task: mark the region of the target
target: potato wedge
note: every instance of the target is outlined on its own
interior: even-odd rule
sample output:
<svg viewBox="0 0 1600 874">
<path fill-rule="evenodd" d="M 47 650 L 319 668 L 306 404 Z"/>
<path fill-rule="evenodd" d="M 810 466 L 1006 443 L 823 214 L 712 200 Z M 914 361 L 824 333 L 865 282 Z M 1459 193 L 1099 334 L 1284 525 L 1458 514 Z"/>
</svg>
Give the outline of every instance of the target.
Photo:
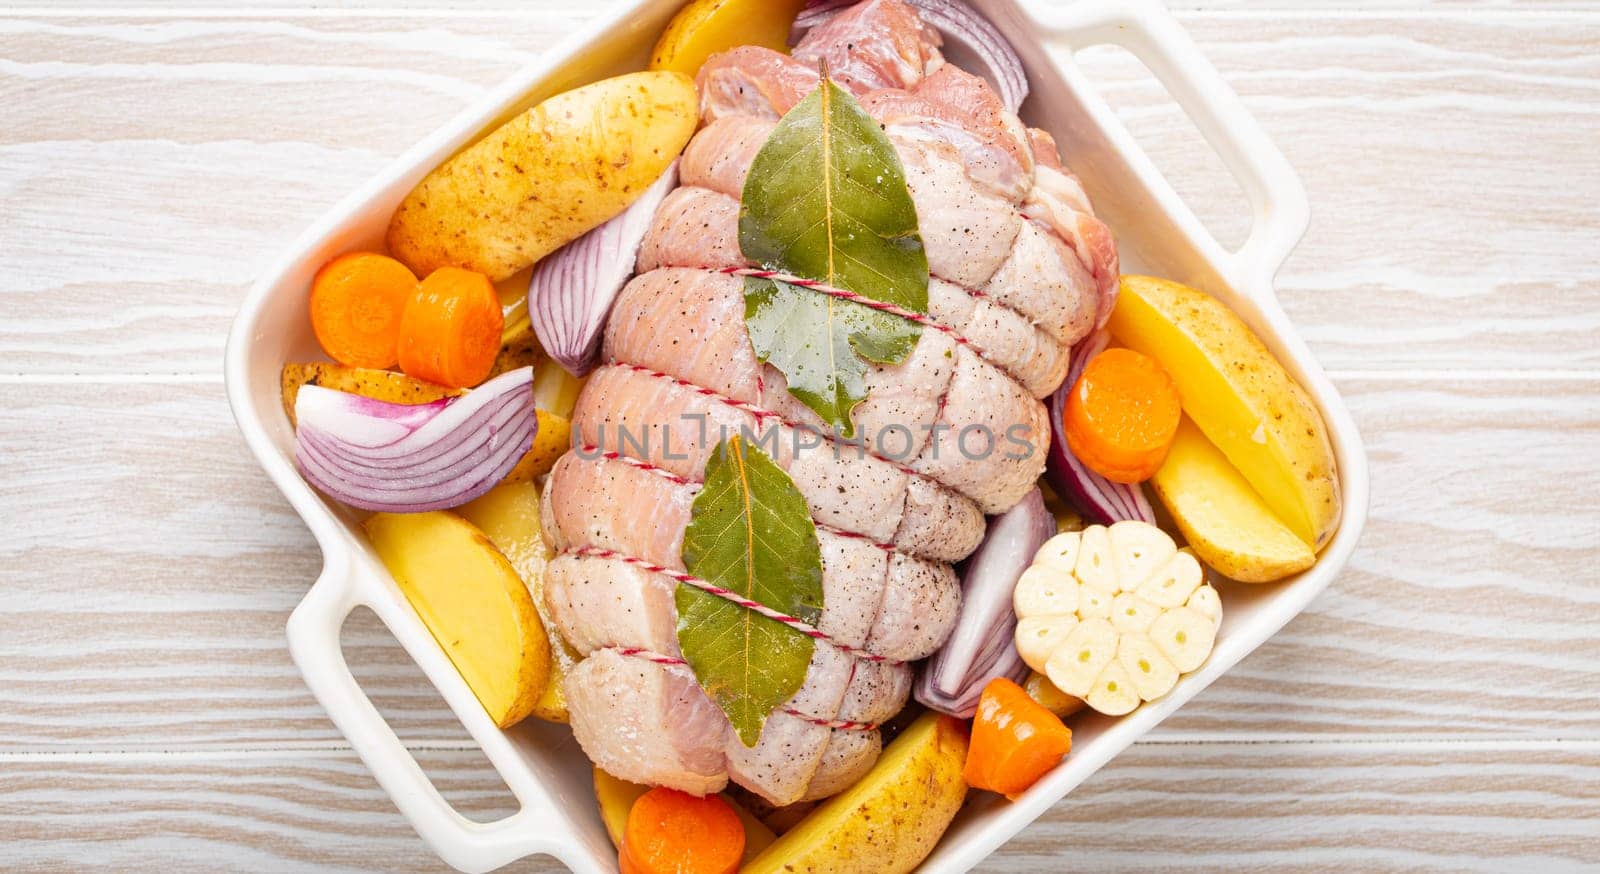
<svg viewBox="0 0 1600 874">
<path fill-rule="evenodd" d="M 621 212 L 660 176 L 686 145 L 698 122 L 698 99 L 693 80 L 681 73 L 657 71 L 625 74 L 559 94 L 526 111 L 438 166 L 413 189 L 391 218 L 386 238 L 390 252 L 422 277 L 447 264 L 478 271 L 498 282 Z"/>
<path fill-rule="evenodd" d="M 621 780 L 598 768 L 593 768 L 594 787 L 602 820 L 613 844 L 620 849 L 628 817 L 634 803 L 644 794 L 649 791 L 649 787 Z M 725 793 L 722 797 L 739 817 L 745 832 L 745 846 L 742 863 L 747 863 L 776 840 L 775 834 L 746 808 Z"/>
<path fill-rule="evenodd" d="M 484 495 L 458 508 L 456 512 L 483 532 L 508 560 L 524 582 L 549 640 L 551 659 L 548 679 L 532 708 L 532 715 L 545 721 L 566 723 L 569 718 L 561 686 L 566 674 L 579 661 L 579 656 L 554 630 L 543 599 L 544 569 L 552 555 L 542 536 L 539 487 L 530 479 L 504 482 Z"/>
<path fill-rule="evenodd" d="M 1325 543 L 1338 523 L 1341 504 L 1334 456 L 1319 412 L 1307 394 L 1239 317 L 1212 296 L 1173 282 L 1145 276 L 1124 276 L 1109 328 L 1117 341 L 1160 361 L 1177 385 L 1185 412 L 1287 526 L 1315 551 Z"/>
<path fill-rule="evenodd" d="M 552 362 L 548 366 L 537 368 L 535 375 L 533 390 L 536 408 L 546 410 L 570 420 L 587 379 L 574 377 L 561 367 Z"/>
<path fill-rule="evenodd" d="M 613 845 L 620 848 L 624 836 L 627 819 L 633 805 L 651 787 L 622 780 L 595 766 L 593 770 L 594 790 L 603 824 Z"/>
<path fill-rule="evenodd" d="M 929 712 L 920 717 L 890 744 L 878 762 L 856 785 L 822 804 L 741 870 L 746 874 L 804 874 L 894 874 L 911 871 L 930 853 L 964 802 L 968 788 L 962 776 L 968 745 L 967 729 L 958 719 Z"/>
<path fill-rule="evenodd" d="M 1045 675 L 1031 671 L 1022 686 L 1031 698 L 1059 718 L 1064 718 L 1086 707 L 1084 700 L 1061 691 Z"/>
<path fill-rule="evenodd" d="M 1309 568 L 1316 561 L 1312 550 L 1274 514 L 1222 453 L 1185 416 L 1167 458 L 1150 483 L 1201 562 L 1229 578 L 1243 582 L 1271 582 Z"/>
<path fill-rule="evenodd" d="M 420 404 L 459 394 L 458 390 L 417 379 L 392 371 L 350 367 L 329 362 L 285 363 L 281 375 L 281 391 L 283 407 L 292 427 L 297 424 L 294 409 L 299 390 L 304 385 L 316 385 L 393 403 Z"/>
<path fill-rule="evenodd" d="M 549 473 L 558 458 L 571 447 L 571 422 L 566 418 L 541 408 L 536 410 L 538 429 L 530 449 L 507 475 L 504 482 L 526 482 Z"/>
<path fill-rule="evenodd" d="M 659 38 L 651 56 L 648 69 L 675 71 L 694 77 L 710 55 L 739 46 L 757 45 L 787 54 L 789 33 L 796 18 L 807 0 L 694 0 L 677 13 Z"/>
<path fill-rule="evenodd" d="M 370 541 L 410 603 L 494 721 L 501 728 L 515 724 L 530 713 L 548 681 L 552 654 L 545 631 L 528 590 L 515 568 L 478 528 L 453 512 L 436 511 L 410 514 L 376 513 L 363 524 Z"/>
<path fill-rule="evenodd" d="M 518 322 L 506 325 L 502 335 L 503 339 L 502 346 L 486 379 L 491 379 L 506 372 L 525 366 L 538 366 L 544 357 L 543 351 L 536 338 L 526 315 L 524 313 Z"/>
</svg>

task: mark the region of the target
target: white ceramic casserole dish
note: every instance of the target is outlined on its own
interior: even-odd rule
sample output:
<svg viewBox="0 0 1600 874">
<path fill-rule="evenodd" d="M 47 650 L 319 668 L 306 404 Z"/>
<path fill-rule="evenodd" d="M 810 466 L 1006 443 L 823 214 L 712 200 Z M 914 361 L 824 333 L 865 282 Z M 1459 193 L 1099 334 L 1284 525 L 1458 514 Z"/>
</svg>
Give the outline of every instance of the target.
<svg viewBox="0 0 1600 874">
<path fill-rule="evenodd" d="M 485 871 L 531 854 L 550 854 L 577 872 L 614 872 L 616 857 L 592 798 L 590 765 L 564 727 L 530 720 L 506 732 L 496 728 L 368 546 L 357 525 L 360 515 L 320 496 L 295 472 L 292 431 L 279 404 L 279 373 L 284 362 L 322 358 L 308 325 L 307 292 L 314 271 L 332 256 L 354 249 L 380 248 L 391 211 L 431 168 L 496 125 L 554 92 L 643 66 L 657 34 L 684 0 L 622 0 L 612 12 L 576 33 L 416 146 L 317 221 L 255 284 L 234 324 L 226 354 L 226 385 L 234 414 L 251 450 L 313 532 L 324 554 L 324 570 L 288 622 L 289 646 L 313 693 L 419 834 L 447 863 L 466 871 Z M 1337 457 L 1344 504 L 1341 526 L 1312 569 L 1279 584 L 1227 589 L 1226 618 L 1209 661 L 1165 697 L 1121 718 L 1075 716 L 1073 753 L 1015 803 L 977 792 L 920 870 L 944 874 L 968 870 L 1282 627 L 1324 589 L 1345 564 L 1364 524 L 1368 499 L 1368 470 L 1359 437 L 1342 400 L 1281 311 L 1272 288 L 1273 275 L 1306 229 L 1308 210 L 1303 187 L 1290 167 L 1176 22 L 1153 0 L 973 0 L 1018 49 L 1033 86 L 1024 119 L 1055 134 L 1065 158 L 1118 238 L 1124 272 L 1162 275 L 1214 293 L 1244 317 L 1313 396 L 1324 414 Z M 350 610 L 365 605 L 376 613 L 438 689 L 521 804 L 518 813 L 486 825 L 463 818 L 444 800 L 360 688 L 340 652 L 339 631 Z M 1229 252 L 1203 229 L 1073 63 L 1073 51 L 1102 43 L 1122 45 L 1145 63 L 1197 125 L 1242 185 L 1254 210 L 1252 232 L 1240 250 Z"/>
</svg>

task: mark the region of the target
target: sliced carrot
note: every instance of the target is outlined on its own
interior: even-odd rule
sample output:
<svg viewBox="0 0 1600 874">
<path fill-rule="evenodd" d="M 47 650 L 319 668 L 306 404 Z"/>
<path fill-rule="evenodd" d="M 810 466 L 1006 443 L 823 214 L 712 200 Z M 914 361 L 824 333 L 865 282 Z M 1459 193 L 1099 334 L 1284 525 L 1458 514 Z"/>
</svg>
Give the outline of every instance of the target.
<svg viewBox="0 0 1600 874">
<path fill-rule="evenodd" d="M 442 267 L 430 274 L 417 287 L 404 311 L 399 333 L 398 364 L 407 375 L 455 388 L 465 388 L 478 385 L 488 377 L 500 348 L 503 323 L 503 314 L 495 287 L 484 274 L 453 267 Z"/>
<path fill-rule="evenodd" d="M 1013 800 L 1057 764 L 1071 749 L 1071 731 L 1055 715 L 1031 698 L 1022 687 L 1004 677 L 989 682 L 981 695 L 974 721 L 968 755 L 963 775 L 969 786 L 1003 793 Z"/>
<path fill-rule="evenodd" d="M 619 858 L 620 874 L 735 874 L 744 850 L 745 829 L 737 814 L 727 802 L 715 795 L 700 798 L 673 789 L 655 788 L 639 797 L 629 812 Z"/>
<path fill-rule="evenodd" d="M 1181 414 L 1180 398 L 1173 380 L 1160 363 L 1153 358 L 1126 348 L 1111 348 L 1091 359 L 1069 393 L 1062 420 L 1068 448 L 1085 466 L 1114 482 L 1131 484 L 1150 479 L 1160 467 L 1174 439 Z"/>
<path fill-rule="evenodd" d="M 314 332 L 324 351 L 336 361 L 346 366 L 382 369 L 393 367 L 397 362 L 397 349 L 403 313 L 417 287 L 417 278 L 402 263 L 383 255 L 357 251 L 338 257 L 324 265 L 314 277 L 310 294 L 310 316 Z"/>
</svg>

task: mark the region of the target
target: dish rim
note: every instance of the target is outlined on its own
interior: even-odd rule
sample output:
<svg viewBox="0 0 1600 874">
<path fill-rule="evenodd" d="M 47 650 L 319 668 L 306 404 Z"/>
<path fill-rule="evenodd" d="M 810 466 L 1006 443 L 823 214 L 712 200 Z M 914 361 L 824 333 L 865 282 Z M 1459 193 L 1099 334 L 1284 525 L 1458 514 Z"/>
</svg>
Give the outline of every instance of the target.
<svg viewBox="0 0 1600 874">
<path fill-rule="evenodd" d="M 592 835 L 541 834 L 552 816 L 572 820 L 558 806 L 573 801 L 530 777 L 533 764 L 521 744 L 547 740 L 496 729 L 359 536 L 352 515 L 338 511 L 303 480 L 275 435 L 261 408 L 277 410 L 276 394 L 263 403 L 258 352 L 268 337 L 261 333 L 262 319 L 281 295 L 305 292 L 290 279 L 335 249 L 348 248 L 363 217 L 497 121 L 532 102 L 532 93 L 561 89 L 584 53 L 646 32 L 684 0 L 629 0 L 574 32 L 399 156 L 311 223 L 253 284 L 230 331 L 223 370 L 230 406 L 250 451 L 311 531 L 324 555 L 324 569 L 289 623 L 290 650 L 320 702 L 419 833 L 445 861 L 464 870 L 486 870 L 530 853 L 550 853 L 575 870 L 604 871 L 612 864 Z M 1056 6 L 1044 0 L 979 0 L 975 5 L 1014 28 L 1021 22 L 1039 27 L 1034 44 L 1018 47 L 1034 57 L 1046 56 L 1102 133 L 1176 231 L 1228 287 L 1211 289 L 1258 331 L 1313 396 L 1322 412 L 1338 459 L 1343 510 L 1338 529 L 1312 569 L 1279 585 L 1250 627 L 1252 643 L 1244 647 L 1239 631 L 1220 641 L 1209 662 L 1166 697 L 1104 725 L 1061 766 L 1014 803 L 987 805 L 975 830 L 942 841 L 921 870 L 949 872 L 969 869 L 1274 634 L 1324 590 L 1346 563 L 1366 521 L 1369 475 L 1361 438 L 1341 397 L 1284 314 L 1271 281 L 1310 219 L 1300 180 L 1175 20 L 1154 0 L 1096 0 Z M 448 806 L 354 683 L 338 649 L 338 629 L 350 609 L 370 606 L 434 684 L 523 806 L 518 813 L 489 825 L 468 821 Z M 1072 63 L 1051 53 L 1050 42 L 1064 42 L 1069 51 L 1107 42 L 1127 47 L 1159 77 L 1244 186 L 1256 216 L 1251 238 L 1238 252 L 1229 252 L 1211 237 Z"/>
</svg>

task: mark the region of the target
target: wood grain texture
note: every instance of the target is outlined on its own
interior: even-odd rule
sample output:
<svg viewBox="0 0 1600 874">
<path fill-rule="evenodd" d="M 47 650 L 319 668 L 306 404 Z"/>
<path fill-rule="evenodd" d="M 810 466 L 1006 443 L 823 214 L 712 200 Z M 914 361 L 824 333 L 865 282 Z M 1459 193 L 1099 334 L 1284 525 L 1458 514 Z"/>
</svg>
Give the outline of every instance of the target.
<svg viewBox="0 0 1600 874">
<path fill-rule="evenodd" d="M 1298 620 L 1002 850 L 984 870 L 1600 870 L 1600 454 L 1600 158 L 1593 145 L 1600 100 L 1600 1 L 1213 0 L 1172 4 L 1197 41 L 1305 177 L 1315 209 L 1313 230 L 1279 277 L 1284 304 L 1347 395 L 1371 452 L 1374 500 L 1367 532 L 1343 577 Z M 226 327 L 250 282 L 317 214 L 509 72 L 607 5 L 534 0 L 366 0 L 323 7 L 301 2 L 254 10 L 190 0 L 97 3 L 94 9 L 29 0 L 0 14 L 0 375 L 10 402 L 0 443 L 0 866 L 13 870 L 439 870 L 307 692 L 284 647 L 283 621 L 320 568 L 315 543 L 252 461 L 232 425 L 217 375 Z M 371 615 L 361 612 L 345 627 L 345 650 L 360 680 L 455 804 L 474 818 L 504 815 L 509 798 L 434 691 Z M 1224 242 L 1243 238 L 1242 197 L 1198 135 L 1129 55 L 1093 48 L 1080 61 L 1177 189 Z"/>
<path fill-rule="evenodd" d="M 173 19 L 0 17 L 0 96 L 15 121 L 0 129 L 0 186 L 13 210 L 0 232 L 10 271 L 0 323 L 0 360 L 13 372 L 214 372 L 228 321 L 252 278 L 320 211 L 581 18 L 532 12 L 408 19 L 395 16 Z M 1600 283 L 1584 253 L 1600 242 L 1600 159 L 1589 135 L 1600 106 L 1600 15 L 1480 16 L 1223 15 L 1195 12 L 1184 22 L 1306 178 L 1318 219 L 1279 283 L 1284 303 L 1326 365 L 1333 368 L 1480 367 L 1559 368 L 1600 366 Z M 1137 64 L 1119 52 L 1091 49 L 1082 60 L 1135 133 L 1224 241 L 1243 237 L 1241 199 L 1219 162 Z M 63 246 L 85 246 L 93 257 L 62 257 Z"/>
<path fill-rule="evenodd" d="M 1196 15 L 1185 20 L 1193 36 L 1304 178 L 1313 208 L 1312 228 L 1279 275 L 1278 295 L 1321 360 L 1330 368 L 1595 368 L 1600 362 L 1600 280 L 1592 260 L 1574 256 L 1600 245 L 1600 153 L 1588 146 L 1600 115 L 1600 17 L 1254 17 L 1245 19 Z M 1086 68 L 1177 189 L 1224 242 L 1240 243 L 1245 235 L 1246 202 L 1221 163 L 1132 57 L 1119 49 L 1093 49 L 1079 55 Z"/>
<path fill-rule="evenodd" d="M 1600 854 L 1600 746 L 1340 744 L 1143 744 L 1125 752 L 978 869 L 987 872 L 1092 872 L 1406 870 L 1574 872 L 1593 869 Z M 7 760 L 8 779 L 0 788 L 0 833 L 7 834 L 7 866 L 16 869 L 112 868 L 181 871 L 252 871 L 314 868 L 327 871 L 443 871 L 352 753 L 333 751 L 295 754 L 177 754 L 121 757 L 37 756 Z M 465 815 L 483 821 L 510 814 L 509 796 L 491 789 L 496 778 L 467 751 L 428 750 L 418 760 Z M 549 859 L 529 859 L 506 870 L 560 871 Z"/>
<path fill-rule="evenodd" d="M 1483 736 L 1599 739 L 1600 601 L 1592 566 L 1600 539 L 1600 455 L 1600 381 L 1446 383 L 1353 378 L 1341 384 L 1369 444 L 1376 492 L 1369 530 L 1343 578 L 1301 617 L 1177 715 L 1159 734 L 1167 740 L 1393 736 L 1435 738 Z M 8 582 L 0 596 L 0 750 L 285 746 L 338 743 L 339 737 L 304 687 L 283 646 L 283 622 L 320 567 L 315 543 L 249 457 L 227 416 L 220 385 L 13 385 L 9 425 L 0 436 L 0 464 L 14 473 L 0 488 L 6 507 L 28 508 L 0 547 Z M 404 738 L 429 741 L 464 737 L 460 725 L 377 621 L 365 616 L 346 629 L 351 661 Z M 1537 501 L 1505 499 L 1539 482 Z M 101 511 L 86 525 L 85 494 Z"/>
</svg>

